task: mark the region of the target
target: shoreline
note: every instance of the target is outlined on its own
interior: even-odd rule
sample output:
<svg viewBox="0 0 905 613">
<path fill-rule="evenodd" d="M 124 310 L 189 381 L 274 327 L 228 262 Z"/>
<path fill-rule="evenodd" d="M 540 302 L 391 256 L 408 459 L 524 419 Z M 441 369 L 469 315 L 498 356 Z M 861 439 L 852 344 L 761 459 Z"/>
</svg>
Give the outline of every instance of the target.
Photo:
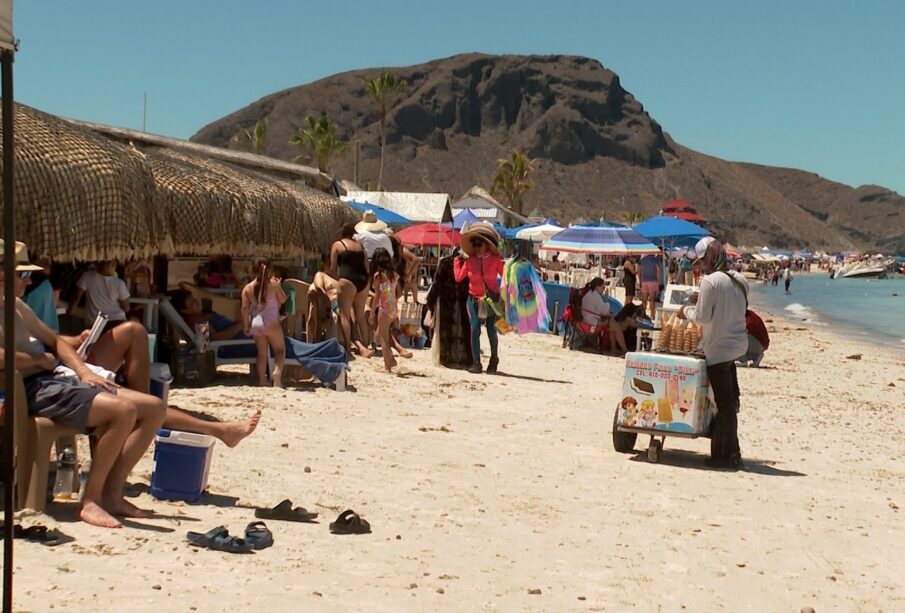
<svg viewBox="0 0 905 613">
<path fill-rule="evenodd" d="M 233 450 L 215 445 L 208 493 L 199 504 L 156 501 L 147 492 L 153 453 L 147 453 L 133 473 L 135 504 L 156 510 L 159 518 L 132 522 L 123 530 L 103 530 L 72 521 L 74 505 L 55 506 L 52 516 L 25 511 L 16 515 L 23 524 L 43 523 L 77 539 L 52 549 L 16 540 L 16 608 L 25 610 L 70 609 L 233 611 L 239 601 L 274 610 L 587 611 L 716 610 L 905 610 L 905 587 L 888 553 L 905 547 L 901 526 L 905 472 L 896 461 L 905 432 L 905 413 L 900 408 L 905 379 L 905 360 L 880 348 L 866 351 L 843 336 L 770 314 L 771 346 L 760 369 L 738 369 L 743 405 L 738 430 L 748 470 L 734 473 L 705 469 L 709 440 L 668 438 L 660 465 L 645 461 L 646 437 L 639 437 L 634 454 L 616 454 L 611 443 L 612 414 L 621 394 L 624 360 L 561 348 L 558 336 L 502 337 L 501 376 L 474 375 L 434 367 L 426 350 L 400 364 L 400 377 L 379 374 L 379 361 L 355 360 L 349 382 L 357 391 L 339 393 L 320 388 L 277 390 L 238 385 L 173 390 L 172 403 L 230 420 L 264 408 L 259 430 Z M 184 542 L 186 530 L 205 532 L 219 524 L 238 534 L 253 517 L 252 508 L 286 499 L 322 514 L 315 524 L 267 522 L 275 537 L 274 547 L 246 556 L 193 549 Z M 326 527 L 344 508 L 352 508 L 373 524 L 371 536 L 333 536 Z M 844 358 L 861 351 L 860 361 Z"/>
<path fill-rule="evenodd" d="M 801 325 L 818 330 L 826 330 L 848 341 L 873 349 L 882 348 L 890 351 L 900 357 L 905 357 L 905 336 L 898 334 L 889 335 L 839 318 L 821 309 L 819 305 L 806 305 L 798 301 L 791 303 L 801 306 L 802 310 L 810 312 L 814 317 L 796 317 L 793 311 L 774 304 L 770 304 L 770 300 L 763 291 L 764 287 L 752 285 L 750 300 L 751 305 L 761 314 L 768 313 L 776 317 L 781 317 L 796 325 Z M 821 276 L 813 272 L 805 274 L 811 277 Z M 749 283 L 754 283 L 749 278 Z"/>
</svg>

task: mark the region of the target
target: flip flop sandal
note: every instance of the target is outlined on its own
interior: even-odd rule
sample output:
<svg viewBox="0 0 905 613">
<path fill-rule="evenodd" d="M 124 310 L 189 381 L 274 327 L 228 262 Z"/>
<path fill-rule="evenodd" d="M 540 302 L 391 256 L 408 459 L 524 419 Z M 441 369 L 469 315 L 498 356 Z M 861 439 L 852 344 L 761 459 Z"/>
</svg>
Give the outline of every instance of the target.
<svg viewBox="0 0 905 613">
<path fill-rule="evenodd" d="M 186 537 L 190 544 L 218 551 L 222 551 L 230 553 L 248 553 L 252 551 L 252 545 L 235 536 L 230 536 L 227 529 L 223 526 L 219 526 L 204 534 L 190 531 L 187 533 Z"/>
<path fill-rule="evenodd" d="M 331 533 L 340 535 L 351 534 L 367 534 L 371 532 L 370 525 L 367 521 L 361 518 L 358 514 L 351 510 L 346 510 L 338 516 L 337 520 L 329 524 L 329 529 Z"/>
<path fill-rule="evenodd" d="M 14 538 L 26 540 L 42 544 L 46 546 L 54 546 L 60 544 L 62 540 L 62 536 L 57 530 L 49 530 L 45 525 L 36 525 L 24 528 L 19 524 L 15 524 L 13 531 Z"/>
<path fill-rule="evenodd" d="M 250 522 L 245 530 L 245 542 L 250 544 L 254 550 L 261 550 L 266 548 L 272 546 L 274 541 L 272 532 L 267 527 L 263 521 Z"/>
<path fill-rule="evenodd" d="M 310 522 L 318 517 L 318 513 L 308 511 L 302 507 L 293 508 L 292 503 L 289 499 L 285 499 L 275 506 L 271 508 L 259 508 L 255 510 L 255 517 L 261 519 L 302 522 Z"/>
</svg>

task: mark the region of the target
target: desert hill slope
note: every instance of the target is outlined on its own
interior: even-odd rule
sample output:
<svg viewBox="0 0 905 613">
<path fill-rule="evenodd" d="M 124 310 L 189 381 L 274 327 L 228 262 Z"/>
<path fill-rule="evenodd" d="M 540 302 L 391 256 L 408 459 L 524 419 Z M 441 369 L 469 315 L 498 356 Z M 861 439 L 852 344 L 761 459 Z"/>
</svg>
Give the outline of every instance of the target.
<svg viewBox="0 0 905 613">
<path fill-rule="evenodd" d="M 325 114 L 338 124 L 342 140 L 361 140 L 361 183 L 377 183 L 379 121 L 377 108 L 364 89 L 363 78 L 387 69 L 410 84 L 388 109 L 384 188 L 396 191 L 445 191 L 456 197 L 475 184 L 487 187 L 497 159 L 518 147 L 536 159 L 535 188 L 526 198 L 525 213 L 535 208 L 562 221 L 597 218 L 619 219 L 626 210 L 654 214 L 669 200 L 680 197 L 693 202 L 721 236 L 736 244 L 835 250 L 864 249 L 905 252 L 905 197 L 877 186 L 848 187 L 803 171 L 725 161 L 686 148 L 675 142 L 620 83 L 618 76 L 593 59 L 569 56 L 499 56 L 468 53 L 415 66 L 351 71 L 269 95 L 201 129 L 192 140 L 225 147 L 237 147 L 231 140 L 240 127 L 252 127 L 260 118 L 268 120 L 268 139 L 263 154 L 291 160 L 300 152 L 287 142 L 308 115 Z M 348 156 L 330 168 L 336 177 L 352 179 L 353 160 Z"/>
</svg>

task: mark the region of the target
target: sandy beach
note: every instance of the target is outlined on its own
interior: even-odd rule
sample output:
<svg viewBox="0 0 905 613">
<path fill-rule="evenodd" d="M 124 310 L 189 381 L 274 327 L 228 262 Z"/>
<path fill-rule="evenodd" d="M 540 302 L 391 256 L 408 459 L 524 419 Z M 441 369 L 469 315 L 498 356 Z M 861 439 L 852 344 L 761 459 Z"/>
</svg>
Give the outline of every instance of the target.
<svg viewBox="0 0 905 613">
<path fill-rule="evenodd" d="M 904 549 L 905 470 L 899 462 L 905 440 L 905 355 L 875 351 L 831 334 L 767 316 L 773 343 L 761 369 L 741 369 L 740 439 L 748 470 L 736 473 L 705 469 L 709 440 L 668 439 L 660 465 L 645 461 L 646 439 L 639 438 L 634 455 L 616 454 L 611 443 L 612 415 L 621 393 L 622 359 L 563 350 L 556 336 L 504 337 L 500 376 L 474 375 L 434 367 L 424 350 L 400 366 L 398 377 L 378 373 L 379 360 L 353 362 L 350 393 L 310 387 L 283 391 L 232 384 L 200 390 L 173 390 L 171 402 L 228 420 L 264 411 L 259 431 L 232 450 L 216 445 L 208 495 L 198 505 L 156 501 L 146 492 L 153 464 L 150 450 L 133 475 L 138 505 L 155 509 L 159 518 L 131 522 L 122 530 L 103 530 L 74 521 L 74 505 L 54 505 L 49 516 L 23 511 L 16 520 L 56 527 L 75 540 L 53 548 L 16 541 L 15 604 L 19 611 L 233 611 L 237 610 L 396 611 L 795 611 L 810 605 L 817 611 L 905 611 L 905 589 L 894 553 Z M 187 530 L 204 532 L 221 524 L 238 534 L 253 517 L 253 508 L 287 499 L 322 514 L 317 524 L 269 522 L 275 546 L 250 555 L 235 555 L 193 548 L 184 541 Z M 345 508 L 353 508 L 373 525 L 370 536 L 334 536 L 326 526 Z"/>
</svg>

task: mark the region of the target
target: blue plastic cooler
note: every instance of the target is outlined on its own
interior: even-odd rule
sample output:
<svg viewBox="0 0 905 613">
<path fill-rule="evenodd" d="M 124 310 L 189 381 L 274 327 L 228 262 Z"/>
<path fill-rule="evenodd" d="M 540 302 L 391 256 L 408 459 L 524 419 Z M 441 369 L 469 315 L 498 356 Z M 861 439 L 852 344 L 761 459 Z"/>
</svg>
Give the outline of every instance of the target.
<svg viewBox="0 0 905 613">
<path fill-rule="evenodd" d="M 199 500 L 207 486 L 209 472 L 215 438 L 206 435 L 161 429 L 155 439 L 154 468 L 152 475 L 150 492 L 155 498 L 165 500 L 181 500 L 192 502 Z"/>
</svg>

